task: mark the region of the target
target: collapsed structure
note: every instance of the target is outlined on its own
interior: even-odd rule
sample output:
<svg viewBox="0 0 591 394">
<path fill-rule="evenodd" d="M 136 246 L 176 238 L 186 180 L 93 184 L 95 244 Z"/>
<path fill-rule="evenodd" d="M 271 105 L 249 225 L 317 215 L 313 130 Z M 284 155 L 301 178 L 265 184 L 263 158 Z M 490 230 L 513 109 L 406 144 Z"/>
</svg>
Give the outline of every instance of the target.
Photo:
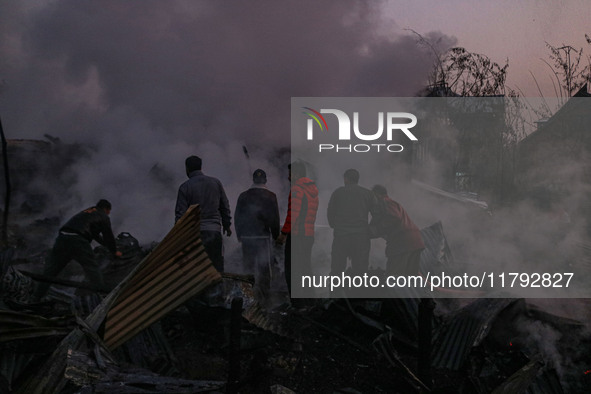
<svg viewBox="0 0 591 394">
<path fill-rule="evenodd" d="M 301 312 L 278 307 L 269 310 L 262 308 L 253 292 L 251 278 L 229 274 L 220 275 L 210 264 L 199 239 L 198 207 L 193 207 L 148 255 L 140 251 L 122 264 L 129 273 L 102 299 L 95 293 L 70 294 L 68 305 L 59 300 L 65 296 L 52 290 L 52 304 L 23 304 L 31 287 L 29 278 L 18 271 L 9 250 L 2 254 L 4 308 L 0 313 L 1 379 L 3 391 L 29 393 L 70 392 L 98 393 L 157 392 L 312 392 L 383 392 L 544 393 L 585 392 L 589 387 L 590 343 L 587 329 L 583 323 L 547 313 L 521 299 L 435 300 L 435 312 L 429 332 L 420 332 L 419 295 L 396 299 L 354 300 L 318 300 L 313 311 Z M 421 230 L 427 247 L 421 263 L 422 269 L 437 270 L 453 269 L 454 259 L 440 223 Z M 192 317 L 182 305 L 207 289 L 207 296 L 198 297 L 204 314 Z M 534 336 L 568 332 L 554 339 L 553 346 Z M 14 284 L 20 283 L 21 292 L 8 292 L 8 276 Z M 426 337 L 431 345 L 427 355 L 419 355 Z M 420 359 L 428 359 L 428 374 L 420 370 Z M 231 316 L 232 304 L 242 319 Z"/>
<path fill-rule="evenodd" d="M 424 293 L 396 299 L 318 300 L 311 311 L 301 312 L 280 306 L 265 310 L 252 290 L 252 278 L 225 273 L 221 275 L 212 268 L 199 239 L 198 208 L 193 208 L 147 256 L 129 234 L 120 235 L 117 241 L 128 246 L 122 260 L 112 261 L 98 249 L 105 264 L 105 279 L 113 285 L 113 291 L 102 298 L 75 277 L 51 280 L 58 285 L 51 290 L 51 303 L 27 304 L 35 280 L 48 280 L 37 273 L 43 262 L 43 247 L 36 244 L 36 234 L 45 230 L 50 233 L 60 224 L 50 217 L 13 230 L 15 238 L 24 233 L 26 252 L 8 248 L 1 253 L 0 368 L 0 392 L 191 392 L 300 392 L 567 393 L 586 393 L 591 386 L 591 344 L 588 325 L 589 300 L 543 301 L 510 298 L 453 300 L 442 298 L 433 300 L 433 315 L 419 313 Z M 444 234 L 441 222 L 421 230 L 426 246 L 421 262 L 423 271 L 437 272 L 454 270 L 456 262 Z M 414 180 L 413 184 L 436 197 L 471 205 L 490 217 L 486 203 L 443 191 Z M 553 143 L 548 135 L 553 129 L 546 125 L 539 135 L 523 142 L 523 147 Z M 589 266 L 591 246 L 581 242 L 577 247 L 577 263 Z M 561 316 L 564 304 L 577 309 L 577 320 Z M 199 314 L 190 314 L 183 304 L 197 302 Z M 25 200 L 18 207 L 24 216 L 32 205 Z M 284 289 L 275 283 L 274 291 L 285 299 Z M 32 143 L 44 153 L 50 145 Z M 533 153 L 529 164 L 541 161 Z"/>
</svg>

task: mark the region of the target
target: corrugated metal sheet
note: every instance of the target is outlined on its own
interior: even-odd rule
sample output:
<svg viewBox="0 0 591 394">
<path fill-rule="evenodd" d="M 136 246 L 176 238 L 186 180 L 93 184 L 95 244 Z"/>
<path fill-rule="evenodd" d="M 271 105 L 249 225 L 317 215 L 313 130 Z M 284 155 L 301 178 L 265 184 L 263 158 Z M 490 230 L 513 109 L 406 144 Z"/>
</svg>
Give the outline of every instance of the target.
<svg viewBox="0 0 591 394">
<path fill-rule="evenodd" d="M 11 391 L 13 383 L 28 368 L 30 363 L 36 358 L 37 354 L 44 352 L 37 346 L 42 342 L 47 343 L 50 336 L 65 336 L 72 330 L 73 322 L 72 317 L 50 318 L 7 310 L 0 310 L 0 392 L 3 392 L 3 384 L 7 385 L 5 389 Z M 25 343 L 33 343 L 32 350 L 24 351 Z M 35 343 L 34 338 L 39 338 Z"/>
<path fill-rule="evenodd" d="M 205 253 L 199 237 L 199 210 L 197 206 L 192 206 L 157 247 L 110 293 L 102 301 L 84 321 L 85 330 L 97 331 L 109 313 L 111 318 L 106 321 L 105 333 L 112 348 L 120 345 L 169 311 L 175 308 L 210 285 L 221 280 L 221 276 L 213 267 Z M 79 348 L 87 335 L 81 329 L 74 329 L 62 341 L 48 360 L 37 371 L 35 375 L 19 388 L 19 393 L 49 393 L 60 392 L 68 382 L 64 377 L 67 355 L 70 350 Z M 119 305 L 118 310 L 113 313 L 112 305 Z"/>
<path fill-rule="evenodd" d="M 435 273 L 443 271 L 450 272 L 454 270 L 456 265 L 450 248 L 444 235 L 442 223 L 438 222 L 421 230 L 421 235 L 426 248 L 421 252 L 420 267 L 420 272 L 424 277 L 427 272 Z M 432 298 L 431 293 L 422 289 L 417 289 L 411 288 L 398 289 L 392 290 L 397 292 L 396 298 L 392 298 L 387 301 L 389 313 L 396 317 L 396 323 L 402 331 L 410 339 L 416 342 L 418 329 L 418 307 L 421 298 Z"/>
<path fill-rule="evenodd" d="M 543 370 L 543 372 L 537 376 L 533 383 L 527 388 L 526 394 L 564 394 L 565 392 L 556 373 L 556 371 L 552 370 Z"/>
<path fill-rule="evenodd" d="M 532 360 L 522 368 L 511 376 L 502 384 L 500 386 L 493 390 L 491 394 L 501 394 L 524 393 L 531 385 L 536 378 L 540 369 L 544 365 L 538 360 Z"/>
<path fill-rule="evenodd" d="M 478 345 L 487 335 L 491 327 L 493 320 L 497 317 L 499 313 L 512 304 L 518 301 L 518 299 L 478 299 L 460 310 L 448 319 L 441 329 L 439 338 L 434 348 L 434 356 L 432 366 L 439 368 L 446 368 L 452 370 L 459 370 L 464 363 L 468 355 L 473 347 Z"/>
<path fill-rule="evenodd" d="M 585 242 L 580 242 L 575 244 L 573 248 L 577 253 L 577 258 L 572 260 L 574 260 L 571 264 L 575 264 L 577 268 L 582 269 L 587 269 L 591 268 L 591 243 Z"/>
<path fill-rule="evenodd" d="M 559 380 L 555 370 L 546 368 L 540 359 L 534 359 L 512 375 L 498 387 L 493 390 L 491 394 L 511 394 L 515 393 L 534 394 L 564 394 L 565 392 Z"/>
<path fill-rule="evenodd" d="M 39 316 L 7 310 L 0 310 L 0 342 L 9 341 L 19 339 L 35 338 L 44 336 L 67 335 L 72 328 L 72 319 L 68 317 L 60 318 L 53 318 L 49 319 Z"/>
<path fill-rule="evenodd" d="M 263 308 L 258 303 L 254 303 L 243 310 L 242 316 L 250 323 L 261 329 L 268 331 L 281 336 L 296 339 L 301 338 L 302 319 L 299 318 L 297 314 L 278 310 L 270 311 Z"/>
<path fill-rule="evenodd" d="M 28 302 L 33 288 L 32 280 L 22 274 L 12 266 L 13 259 L 15 252 L 15 248 L 8 248 L 0 252 L 0 289 L 4 300 L 23 302 Z"/>
<path fill-rule="evenodd" d="M 295 338 L 295 333 L 300 325 L 294 323 L 294 317 L 284 311 L 278 310 L 270 310 L 261 305 L 255 294 L 253 287 L 253 279 L 239 275 L 223 273 L 223 286 L 216 286 L 216 291 L 208 292 L 207 304 L 211 307 L 222 307 L 229 310 L 233 299 L 240 298 L 243 300 L 243 307 L 242 316 L 250 323 L 261 329 L 272 332 L 281 336 Z"/>
<path fill-rule="evenodd" d="M 429 272 L 434 273 L 439 273 L 443 271 L 448 272 L 453 272 L 457 267 L 456 263 L 443 231 L 443 227 L 441 222 L 437 222 L 432 225 L 421 230 L 421 236 L 425 245 L 425 249 L 421 252 L 420 269 L 421 274 L 425 275 Z"/>
<path fill-rule="evenodd" d="M 120 289 L 120 293 L 107 315 L 104 338 L 105 342 L 109 348 L 114 349 L 170 311 L 175 309 L 192 297 L 198 294 L 211 285 L 221 281 L 221 275 L 213 266 L 207 255 L 200 239 L 199 209 L 196 205 L 191 207 L 156 248 L 144 259 L 126 282 L 125 286 Z"/>
<path fill-rule="evenodd" d="M 156 322 L 133 337 L 113 352 L 114 355 L 117 359 L 133 365 L 148 369 L 156 373 L 168 376 L 179 376 L 178 363 L 162 329 L 160 322 Z M 76 297 L 73 301 L 73 306 L 80 316 L 86 316 L 101 303 L 100 297 L 95 293 L 80 297 Z"/>
</svg>

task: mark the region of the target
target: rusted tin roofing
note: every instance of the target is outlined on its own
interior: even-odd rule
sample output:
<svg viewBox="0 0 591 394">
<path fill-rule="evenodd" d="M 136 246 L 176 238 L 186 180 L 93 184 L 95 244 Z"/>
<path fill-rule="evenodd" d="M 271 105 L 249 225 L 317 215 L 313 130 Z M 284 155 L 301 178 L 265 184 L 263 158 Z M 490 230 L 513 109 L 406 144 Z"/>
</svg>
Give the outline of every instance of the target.
<svg viewBox="0 0 591 394">
<path fill-rule="evenodd" d="M 159 319 L 211 285 L 221 281 L 221 275 L 213 266 L 205 251 L 200 236 L 199 209 L 197 205 L 191 207 L 156 248 L 144 259 L 126 282 L 108 313 L 105 325 L 104 341 L 110 349 L 114 349 Z"/>
<path fill-rule="evenodd" d="M 67 355 L 82 346 L 85 338 L 90 337 L 99 347 L 105 343 L 112 349 L 120 345 L 164 315 L 199 293 L 209 286 L 220 281 L 221 276 L 211 263 L 205 252 L 200 238 L 199 223 L 199 207 L 195 205 L 189 208 L 185 214 L 155 249 L 110 293 L 102 301 L 85 320 L 79 320 L 80 327 L 73 330 L 62 341 L 51 356 L 37 371 L 35 375 L 19 388 L 19 393 L 49 393 L 60 392 L 68 382 L 64 377 Z M 106 318 L 104 341 L 95 334 Z"/>
</svg>

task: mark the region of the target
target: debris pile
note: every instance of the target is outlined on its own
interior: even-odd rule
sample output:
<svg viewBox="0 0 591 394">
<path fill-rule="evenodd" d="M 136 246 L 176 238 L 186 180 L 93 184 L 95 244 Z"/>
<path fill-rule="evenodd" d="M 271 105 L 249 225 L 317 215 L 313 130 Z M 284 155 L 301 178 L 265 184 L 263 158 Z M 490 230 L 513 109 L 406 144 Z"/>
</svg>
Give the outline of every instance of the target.
<svg viewBox="0 0 591 394">
<path fill-rule="evenodd" d="M 428 299 L 433 311 L 429 332 L 419 331 L 424 295 L 416 294 L 406 298 L 310 300 L 308 308 L 294 309 L 284 304 L 268 309 L 253 290 L 252 277 L 217 272 L 210 263 L 199 238 L 198 208 L 193 206 L 160 243 L 147 254 L 131 234 L 120 235 L 117 241 L 128 247 L 122 259 L 109 261 L 104 253 L 105 277 L 116 286 L 104 298 L 89 289 L 49 292 L 49 301 L 32 304 L 28 302 L 33 276 L 23 275 L 11 249 L 2 253 L 2 308 L 0 312 L 0 392 L 131 393 L 259 392 L 276 393 L 310 392 L 345 393 L 585 393 L 591 388 L 591 340 L 587 326 L 578 321 L 554 315 L 524 299 Z M 420 264 L 429 270 L 453 270 L 455 264 L 440 223 L 421 230 L 427 249 Z M 572 300 L 588 307 L 587 300 Z M 430 345 L 425 353 L 425 340 Z"/>
</svg>

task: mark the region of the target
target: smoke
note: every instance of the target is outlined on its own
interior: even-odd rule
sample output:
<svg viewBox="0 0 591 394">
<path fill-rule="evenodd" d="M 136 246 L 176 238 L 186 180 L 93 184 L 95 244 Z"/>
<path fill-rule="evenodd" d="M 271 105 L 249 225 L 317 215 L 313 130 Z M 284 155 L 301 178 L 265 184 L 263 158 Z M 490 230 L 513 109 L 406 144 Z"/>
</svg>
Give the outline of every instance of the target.
<svg viewBox="0 0 591 394">
<path fill-rule="evenodd" d="M 521 316 L 515 319 L 512 337 L 521 345 L 528 356 L 540 357 L 547 367 L 555 370 L 565 391 L 570 392 L 584 392 L 587 388 L 582 378 L 584 371 L 588 370 L 588 364 L 589 360 L 587 347 L 589 334 L 589 326 L 579 326 L 581 319 L 589 321 L 580 315 L 588 309 L 588 300 L 581 299 L 555 300 L 531 300 L 545 310 L 557 314 L 553 315 L 541 314 L 538 319 L 527 316 Z M 572 317 L 576 320 L 567 320 Z"/>
<path fill-rule="evenodd" d="M 61 172 L 75 186 L 65 189 L 45 176 L 29 182 L 48 196 L 51 216 L 59 211 L 64 218 L 104 197 L 113 202 L 112 222 L 115 232 L 128 231 L 145 243 L 160 239 L 172 227 L 177 187 L 185 178 L 183 162 L 187 155 L 196 154 L 203 158 L 205 173 L 219 178 L 225 186 L 233 210 L 239 193 L 251 185 L 251 171 L 260 167 L 268 173 L 268 187 L 277 193 L 284 217 L 288 190 L 285 165 L 290 159 L 290 97 L 414 96 L 424 85 L 433 64 L 432 52 L 417 44 L 415 35 L 395 33 L 380 17 L 380 4 L 357 1 L 303 2 L 240 2 L 150 1 L 140 2 L 105 1 L 98 3 L 66 0 L 35 3 L 3 3 L 0 7 L 1 56 L 0 77 L 4 81 L 0 101 L 3 124 L 9 138 L 41 138 L 45 133 L 58 137 L 65 143 L 76 143 L 90 147 L 82 157 Z M 518 234 L 534 250 L 543 239 L 533 230 L 538 223 L 536 211 L 527 205 L 503 215 L 497 211 L 494 223 L 456 204 L 443 204 L 403 185 L 398 176 L 405 171 L 391 167 L 386 174 L 372 171 L 373 163 L 360 164 L 361 185 L 386 184 L 394 198 L 400 201 L 421 228 L 441 219 L 452 247 L 463 260 L 474 265 L 486 261 L 500 270 L 533 256 L 523 256 L 513 242 Z M 325 207 L 331 191 L 342 184 L 341 174 L 353 164 L 345 163 L 337 168 L 319 168 L 314 178 L 323 191 L 317 225 L 326 225 Z M 425 33 L 429 41 L 441 46 L 440 52 L 457 43 L 455 39 L 440 33 Z M 435 161 L 431 171 L 434 185 L 446 167 Z M 439 138 L 453 150 L 453 131 L 448 139 L 441 132 Z M 242 147 L 247 146 L 250 159 L 245 155 Z M 383 258 L 381 247 L 375 256 Z M 233 240 L 226 243 L 231 250 Z"/>
<path fill-rule="evenodd" d="M 0 77 L 3 82 L 0 104 L 5 130 L 9 138 L 38 138 L 47 133 L 67 143 L 79 143 L 92 147 L 91 153 L 72 166 L 77 184 L 66 191 L 52 189 L 50 181 L 45 193 L 52 198 L 52 206 L 67 216 L 103 197 L 113 201 L 112 219 L 115 231 L 129 231 L 145 243 L 162 237 L 172 225 L 176 188 L 184 179 L 184 158 L 193 153 L 203 157 L 204 172 L 223 181 L 232 205 L 251 181 L 246 168 L 265 168 L 271 189 L 277 191 L 284 215 L 287 190 L 285 167 L 289 158 L 279 152 L 290 144 L 290 98 L 297 96 L 410 96 L 420 90 L 433 63 L 429 53 L 410 36 L 393 33 L 380 19 L 380 5 L 355 0 L 322 2 L 308 1 L 273 2 L 119 1 L 85 2 L 64 0 L 31 3 L 11 2 L 0 4 Z M 432 32 L 440 37 L 441 48 L 455 44 L 455 38 Z M 241 146 L 247 146 L 252 159 L 247 164 Z M 152 168 L 157 168 L 159 176 L 150 176 Z"/>
<path fill-rule="evenodd" d="M 380 19 L 380 3 L 357 0 L 313 1 L 141 1 L 106 0 L 98 2 L 67 0 L 26 2 L 0 1 L 0 113 L 7 137 L 40 139 L 45 133 L 86 147 L 83 156 L 60 171 L 61 182 L 48 178 L 26 179 L 50 199 L 48 216 L 59 212 L 63 219 L 105 197 L 113 203 L 112 219 L 114 232 L 128 231 L 145 244 L 162 238 L 172 226 L 177 187 L 185 179 L 184 158 L 195 153 L 203 158 L 204 172 L 220 179 L 225 186 L 233 211 L 239 193 L 251 185 L 251 170 L 262 167 L 267 173 L 269 188 L 277 193 L 282 217 L 286 211 L 288 187 L 285 164 L 290 160 L 290 97 L 414 96 L 424 85 L 434 62 L 430 51 L 418 45 L 414 36 L 396 33 Z M 502 270 L 525 258 L 515 246 L 515 235 L 533 235 L 525 243 L 544 240 L 515 225 L 517 219 L 535 229 L 537 214 L 529 205 L 499 215 L 493 234 L 481 214 L 408 189 L 392 175 L 390 179 L 361 166 L 361 185 L 386 184 L 392 197 L 401 202 L 420 228 L 442 219 L 452 250 L 470 249 L 463 258 L 475 263 L 487 260 Z M 326 225 L 325 208 L 332 190 L 341 185 L 344 167 L 337 169 L 337 177 L 320 171 L 313 178 L 323 185 L 317 224 Z M 455 38 L 434 31 L 425 35 L 443 51 L 457 43 Z M 539 334 L 532 337 L 538 342 L 551 338 L 545 354 L 553 354 L 556 335 L 539 326 Z M 326 226 L 318 231 L 317 244 L 329 244 L 331 237 Z M 236 247 L 234 237 L 226 241 L 227 255 Z M 316 249 L 327 264 L 329 247 Z M 247 147 L 250 158 L 244 156 L 243 146 Z"/>
</svg>

